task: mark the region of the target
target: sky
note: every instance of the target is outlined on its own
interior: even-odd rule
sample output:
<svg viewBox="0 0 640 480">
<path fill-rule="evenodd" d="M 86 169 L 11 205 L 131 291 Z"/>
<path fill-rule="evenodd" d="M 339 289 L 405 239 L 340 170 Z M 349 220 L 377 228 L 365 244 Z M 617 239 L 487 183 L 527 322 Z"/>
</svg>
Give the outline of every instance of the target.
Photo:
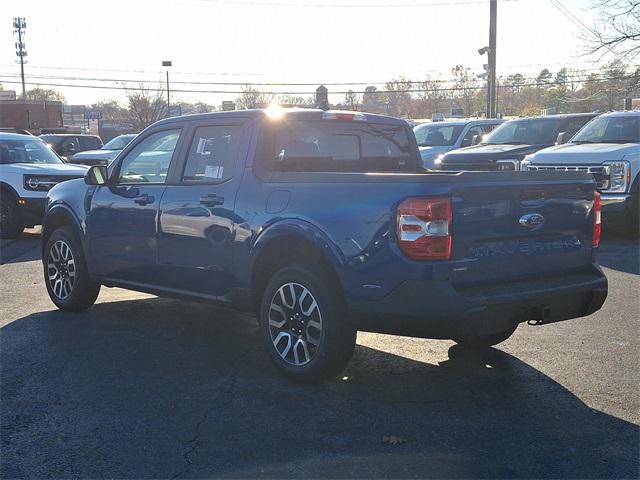
<svg viewBox="0 0 640 480">
<path fill-rule="evenodd" d="M 0 85 L 19 92 L 21 87 L 7 81 L 19 81 L 19 67 L 16 63 L 12 17 L 25 17 L 28 60 L 25 71 L 29 89 L 38 84 L 61 91 L 69 104 L 89 104 L 110 98 L 125 101 L 123 86 L 134 87 L 139 80 L 164 81 L 163 60 L 172 60 L 170 71 L 171 89 L 238 91 L 241 85 L 180 84 L 176 82 L 270 82 L 305 83 L 362 82 L 369 85 L 404 76 L 418 81 L 428 76 L 450 79 L 452 66 L 460 64 L 470 67 L 474 73 L 481 73 L 487 57 L 478 55 L 477 49 L 488 44 L 489 0 L 218 0 L 75 0 L 0 0 Z M 503 77 L 516 72 L 534 76 L 545 66 L 555 72 L 564 66 L 594 70 L 600 65 L 584 55 L 584 28 L 559 10 L 558 3 L 590 28 L 596 22 L 596 12 L 589 8 L 594 0 L 498 0 L 497 71 Z M 234 100 L 238 94 L 175 93 L 172 99 L 218 105 L 223 100 Z M 313 91 L 316 86 L 257 87 L 281 91 Z M 115 90 L 50 86 L 46 83 L 106 86 Z M 363 90 L 363 86 L 330 86 L 328 91 Z M 335 94 L 330 100 L 339 101 L 344 96 Z"/>
</svg>

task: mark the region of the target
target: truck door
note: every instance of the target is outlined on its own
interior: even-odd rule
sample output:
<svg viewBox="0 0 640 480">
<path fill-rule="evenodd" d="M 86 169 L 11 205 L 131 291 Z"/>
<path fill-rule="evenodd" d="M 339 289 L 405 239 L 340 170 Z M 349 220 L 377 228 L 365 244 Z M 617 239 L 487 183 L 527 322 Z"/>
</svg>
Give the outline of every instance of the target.
<svg viewBox="0 0 640 480">
<path fill-rule="evenodd" d="M 93 271 L 99 276 L 141 285 L 155 285 L 157 276 L 157 218 L 159 204 L 166 187 L 166 179 L 181 133 L 180 129 L 174 127 L 145 135 L 123 158 L 121 162 L 116 166 L 109 184 L 96 188 L 90 200 L 90 210 L 87 216 L 87 233 Z"/>
<path fill-rule="evenodd" d="M 160 206 L 159 229 L 159 257 L 160 277 L 167 288 L 215 297 L 225 295 L 234 285 L 232 255 L 233 243 L 237 240 L 237 225 L 243 221 L 235 217 L 234 208 L 236 192 L 240 183 L 248 150 L 250 130 L 248 120 L 235 118 L 226 120 L 213 120 L 194 123 L 190 128 L 187 138 L 186 156 L 180 169 L 177 183 L 167 187 Z"/>
</svg>

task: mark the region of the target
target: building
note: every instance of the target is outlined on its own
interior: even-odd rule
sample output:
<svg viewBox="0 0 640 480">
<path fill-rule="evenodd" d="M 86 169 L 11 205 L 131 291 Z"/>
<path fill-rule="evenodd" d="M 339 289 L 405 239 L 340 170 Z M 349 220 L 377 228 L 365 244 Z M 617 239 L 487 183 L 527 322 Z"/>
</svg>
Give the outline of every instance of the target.
<svg viewBox="0 0 640 480">
<path fill-rule="evenodd" d="M 0 128 L 10 128 L 25 129 L 37 135 L 43 132 L 41 130 L 59 129 L 63 129 L 62 103 L 58 101 L 6 100 L 0 101 Z"/>
</svg>

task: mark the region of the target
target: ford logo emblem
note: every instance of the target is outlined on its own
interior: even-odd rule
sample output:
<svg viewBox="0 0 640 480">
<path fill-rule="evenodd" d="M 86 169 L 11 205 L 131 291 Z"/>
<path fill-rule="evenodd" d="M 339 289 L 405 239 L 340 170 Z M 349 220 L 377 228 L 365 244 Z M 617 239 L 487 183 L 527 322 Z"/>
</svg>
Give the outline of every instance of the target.
<svg viewBox="0 0 640 480">
<path fill-rule="evenodd" d="M 519 220 L 519 224 L 524 227 L 529 229 L 534 230 L 541 228 L 545 223 L 545 218 L 540 214 L 536 213 L 527 214 L 522 216 Z"/>
</svg>

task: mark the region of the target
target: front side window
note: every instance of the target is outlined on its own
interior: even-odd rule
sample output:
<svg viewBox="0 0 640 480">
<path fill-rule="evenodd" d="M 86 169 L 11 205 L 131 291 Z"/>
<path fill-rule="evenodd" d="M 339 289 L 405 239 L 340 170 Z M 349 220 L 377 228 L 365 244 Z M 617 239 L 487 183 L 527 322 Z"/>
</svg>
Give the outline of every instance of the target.
<svg viewBox="0 0 640 480">
<path fill-rule="evenodd" d="M 606 116 L 596 118 L 583 127 L 570 142 L 574 143 L 640 143 L 640 116 Z"/>
<path fill-rule="evenodd" d="M 482 127 L 478 126 L 475 126 L 470 128 L 465 135 L 465 136 L 461 144 L 462 147 L 469 146 L 472 144 L 473 139 L 476 135 L 481 137 L 484 133 Z"/>
<path fill-rule="evenodd" d="M 153 134 L 141 141 L 123 160 L 120 167 L 119 179 L 119 183 L 164 183 L 166 178 L 172 157 L 180 135 L 180 129 L 158 132 Z"/>
<path fill-rule="evenodd" d="M 461 133 L 464 127 L 461 125 L 450 125 L 424 124 L 414 128 L 414 131 L 418 145 L 422 147 L 433 146 L 450 146 L 454 145 Z"/>
<path fill-rule="evenodd" d="M 201 127 L 197 128 L 190 146 L 184 173 L 182 177 L 182 181 L 190 181 L 210 183 L 216 183 L 224 181 L 233 176 L 233 170 L 239 149 L 242 131 L 242 126 L 237 125 L 231 126 L 224 126 L 220 125 Z"/>
<path fill-rule="evenodd" d="M 415 171 L 417 160 L 410 143 L 407 129 L 403 126 L 360 122 L 322 121 L 296 121 L 279 123 L 273 139 L 274 144 L 265 158 L 267 169 L 282 171 L 317 172 L 366 172 Z"/>
<path fill-rule="evenodd" d="M 59 164 L 64 162 L 42 141 L 34 139 L 35 140 L 0 140 L 0 164 L 26 163 L 49 164 Z"/>
</svg>

